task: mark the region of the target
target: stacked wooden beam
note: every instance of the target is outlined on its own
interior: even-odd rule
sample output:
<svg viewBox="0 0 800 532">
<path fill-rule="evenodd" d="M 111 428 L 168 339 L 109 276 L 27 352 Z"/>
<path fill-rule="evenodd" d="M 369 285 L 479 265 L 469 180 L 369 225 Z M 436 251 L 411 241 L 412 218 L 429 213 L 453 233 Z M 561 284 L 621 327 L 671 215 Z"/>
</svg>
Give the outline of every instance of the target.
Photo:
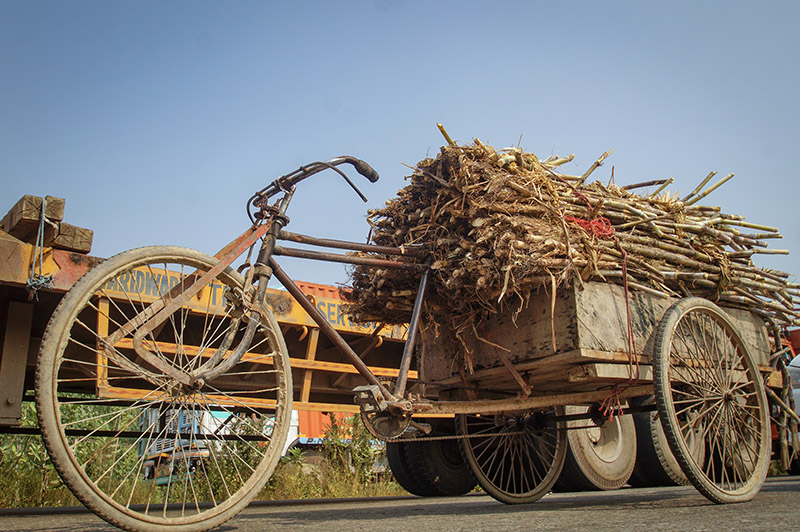
<svg viewBox="0 0 800 532">
<path fill-rule="evenodd" d="M 0 222 L 0 230 L 5 232 L 27 243 L 36 244 L 42 219 L 42 205 L 44 200 L 45 206 L 43 232 L 43 246 L 83 253 L 90 253 L 93 237 L 93 231 L 64 222 L 65 199 L 49 196 L 44 198 L 30 195 L 25 195 L 17 201 Z"/>
</svg>

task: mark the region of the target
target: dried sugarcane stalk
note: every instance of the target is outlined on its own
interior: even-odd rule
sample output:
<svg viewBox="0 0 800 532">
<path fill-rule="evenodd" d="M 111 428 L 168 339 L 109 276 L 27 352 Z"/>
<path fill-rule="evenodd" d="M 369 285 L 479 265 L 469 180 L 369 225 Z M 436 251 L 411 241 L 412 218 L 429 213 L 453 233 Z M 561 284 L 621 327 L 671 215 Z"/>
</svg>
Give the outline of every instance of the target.
<svg viewBox="0 0 800 532">
<path fill-rule="evenodd" d="M 577 186 L 582 185 L 586 180 L 604 161 L 613 151 L 613 147 L 611 149 L 603 153 L 590 167 L 579 179 Z"/>
<path fill-rule="evenodd" d="M 650 194 L 651 198 L 656 196 L 672 183 L 674 182 L 674 177 L 671 177 L 665 181 L 660 187 Z"/>
<path fill-rule="evenodd" d="M 450 137 L 441 123 L 437 123 L 437 127 L 445 139 L 449 146 L 455 146 L 456 144 Z"/>
<path fill-rule="evenodd" d="M 716 170 L 709 173 L 693 191 L 680 200 L 684 203 L 702 190 L 702 188 L 717 174 Z"/>
<path fill-rule="evenodd" d="M 580 177 L 557 173 L 556 168 L 573 158 L 552 156 L 542 161 L 516 147 L 499 151 L 475 138 L 475 146 L 457 146 L 441 128 L 447 142 L 436 159 L 425 159 L 412 168 L 411 182 L 383 207 L 369 213 L 373 243 L 393 246 L 428 243 L 435 273 L 426 306 L 432 320 L 448 319 L 454 331 L 465 331 L 468 323 L 492 313 L 506 301 L 506 294 L 524 295 L 557 281 L 557 285 L 590 279 L 621 284 L 624 249 L 629 289 L 663 297 L 680 294 L 706 297 L 752 310 L 778 324 L 799 323 L 800 284 L 787 282 L 790 274 L 756 267 L 750 258 L 759 254 L 782 254 L 786 251 L 769 249 L 766 240 L 781 237 L 776 228 L 746 222 L 742 216 L 725 213 L 718 207 L 696 204 L 730 179 L 730 175 L 703 191 L 716 173 L 712 172 L 681 202 L 660 193 L 672 180 L 660 180 L 621 187 L 586 181 L 612 152 L 606 152 Z M 357 266 L 353 274 L 352 311 L 357 316 L 376 316 L 393 324 L 407 318 L 417 282 L 406 272 L 385 269 L 379 276 Z M 630 190 L 657 184 L 663 188 L 644 197 Z M 755 229 L 753 234 L 741 233 L 737 228 Z"/>
<path fill-rule="evenodd" d="M 697 196 L 686 202 L 684 202 L 688 205 L 692 205 L 696 203 L 707 196 L 726 182 L 731 179 L 735 175 L 732 173 L 730 173 L 714 185 Z"/>
<path fill-rule="evenodd" d="M 668 179 L 663 179 L 653 180 L 632 184 L 619 187 L 623 190 L 631 190 L 650 186 L 661 185 L 668 182 L 671 183 L 673 178 Z"/>
</svg>

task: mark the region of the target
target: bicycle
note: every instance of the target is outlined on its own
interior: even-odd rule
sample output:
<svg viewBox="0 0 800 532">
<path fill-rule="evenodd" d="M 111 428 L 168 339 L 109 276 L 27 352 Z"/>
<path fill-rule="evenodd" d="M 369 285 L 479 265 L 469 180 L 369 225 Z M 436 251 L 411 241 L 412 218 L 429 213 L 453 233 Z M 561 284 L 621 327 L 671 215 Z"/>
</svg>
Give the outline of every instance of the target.
<svg viewBox="0 0 800 532">
<path fill-rule="evenodd" d="M 391 247 L 311 237 L 286 231 L 288 209 L 299 182 L 328 169 L 337 173 L 364 199 L 357 187 L 338 166 L 348 164 L 373 183 L 379 176 L 368 164 L 351 156 L 308 164 L 271 182 L 246 202 L 251 227 L 212 257 L 190 249 L 166 246 L 146 247 L 121 253 L 89 271 L 60 302 L 43 336 L 36 374 L 36 403 L 42 434 L 52 460 L 66 484 L 85 505 L 111 524 L 133 531 L 155 530 L 198 531 L 218 526 L 243 509 L 265 485 L 280 458 L 289 426 L 293 388 L 286 343 L 265 297 L 268 281 L 275 276 L 367 383 L 352 390 L 366 426 L 376 437 L 387 441 L 410 435 L 406 443 L 457 438 L 464 459 L 485 491 L 505 503 L 532 503 L 552 489 L 564 465 L 567 451 L 566 421 L 594 418 L 592 413 L 565 416 L 562 406 L 615 402 L 614 415 L 622 414 L 622 399 L 655 395 L 656 403 L 637 410 L 657 410 L 671 449 L 690 481 L 710 500 L 721 503 L 751 500 L 762 486 L 769 462 L 769 410 L 760 371 L 739 331 L 741 323 L 707 300 L 687 297 L 646 315 L 642 334 L 652 339 L 651 376 L 641 375 L 620 389 L 599 379 L 586 382 L 586 389 L 561 391 L 567 371 L 549 372 L 535 382 L 541 389 L 531 394 L 532 371 L 557 356 L 517 364 L 497 351 L 498 364 L 482 371 L 495 382 L 495 389 L 470 387 L 465 375 L 446 375 L 433 384 L 445 392 L 436 397 L 407 393 L 408 376 L 420 330 L 420 319 L 431 269 L 424 246 Z M 391 386 L 375 375 L 277 263 L 277 255 L 408 270 L 420 276 L 397 376 Z M 585 337 L 609 336 L 590 320 L 577 317 L 595 311 L 574 300 L 561 314 L 576 322 Z M 455 435 L 428 435 L 429 427 L 412 419 L 412 415 L 456 416 Z M 736 445 L 718 444 L 699 457 L 693 444 L 696 434 L 713 431 L 748 448 L 743 456 Z M 601 283 L 586 283 L 583 290 L 604 292 L 603 305 L 623 309 L 628 300 Z M 551 303 L 537 300 L 525 318 L 553 328 Z M 349 255 L 279 246 L 277 240 L 359 252 Z M 534 327 L 505 328 L 519 340 L 533 340 Z M 433 336 L 433 349 L 448 353 L 448 338 Z M 713 409 L 734 409 L 730 423 L 719 420 Z M 612 353 L 592 348 L 591 356 L 606 360 Z M 581 355 L 580 347 L 558 356 Z M 244 255 L 244 262 L 236 271 L 231 265 Z M 438 361 L 440 366 L 452 367 L 449 359 Z"/>
<path fill-rule="evenodd" d="M 252 226 L 213 257 L 189 249 L 169 246 L 143 247 L 118 254 L 88 272 L 62 300 L 44 333 L 36 376 L 36 399 L 42 433 L 50 456 L 66 484 L 85 505 L 112 524 L 130 530 L 148 530 L 164 526 L 183 531 L 212 529 L 235 515 L 252 500 L 268 480 L 279 459 L 286 440 L 292 406 L 292 386 L 287 349 L 276 319 L 265 300 L 267 283 L 274 275 L 288 290 L 378 392 L 391 401 L 403 396 L 405 376 L 392 393 L 368 368 L 274 260 L 274 254 L 426 271 L 420 249 L 401 249 L 313 238 L 286 232 L 287 212 L 298 183 L 324 170 L 334 170 L 366 201 L 364 195 L 338 166 L 347 163 L 373 183 L 379 176 L 365 161 L 345 156 L 309 164 L 277 179 L 251 196 L 246 206 Z M 276 244 L 278 239 L 352 250 L 413 257 L 412 263 L 284 248 Z M 403 361 L 406 376 L 414 341 L 409 341 Z M 245 262 L 236 272 L 231 265 L 244 254 Z"/>
</svg>

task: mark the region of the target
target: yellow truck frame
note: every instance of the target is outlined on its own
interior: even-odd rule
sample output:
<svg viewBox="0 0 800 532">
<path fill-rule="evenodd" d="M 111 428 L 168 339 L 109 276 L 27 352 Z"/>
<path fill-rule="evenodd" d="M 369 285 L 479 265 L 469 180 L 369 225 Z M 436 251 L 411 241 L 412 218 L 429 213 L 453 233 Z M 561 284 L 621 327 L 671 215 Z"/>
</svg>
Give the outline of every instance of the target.
<svg viewBox="0 0 800 532">
<path fill-rule="evenodd" d="M 86 271 L 104 259 L 85 254 L 50 248 L 41 249 L 42 274 L 52 276 L 51 287 L 39 291 L 33 302 L 26 287 L 34 262 L 40 255 L 36 247 L 0 230 L 0 317 L 0 336 L 2 343 L 0 354 L 0 427 L 18 425 L 22 402 L 26 399 L 25 390 L 32 390 L 39 345 L 43 331 L 53 311 L 64 294 Z M 352 401 L 352 389 L 363 382 L 357 371 L 324 336 L 306 312 L 285 291 L 268 289 L 268 300 L 280 325 L 288 347 L 294 383 L 294 409 L 321 412 L 359 413 L 359 409 Z M 344 310 L 344 302 L 338 287 L 309 283 L 298 283 L 303 292 L 311 298 L 317 308 L 342 335 L 367 364 L 375 375 L 389 379 L 397 376 L 406 330 L 404 326 L 386 326 L 376 323 L 352 323 Z M 115 389 L 98 376 L 97 386 L 109 396 L 119 396 L 124 391 Z M 417 379 L 417 372 L 411 371 L 408 378 Z M 217 296 L 211 292 L 207 297 Z"/>
</svg>

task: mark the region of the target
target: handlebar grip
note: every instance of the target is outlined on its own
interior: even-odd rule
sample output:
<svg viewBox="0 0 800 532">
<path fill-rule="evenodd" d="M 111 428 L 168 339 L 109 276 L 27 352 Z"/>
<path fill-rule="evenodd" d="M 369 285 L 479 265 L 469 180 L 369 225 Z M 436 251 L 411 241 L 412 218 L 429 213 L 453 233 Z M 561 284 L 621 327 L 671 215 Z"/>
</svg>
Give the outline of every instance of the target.
<svg viewBox="0 0 800 532">
<path fill-rule="evenodd" d="M 379 178 L 379 174 L 369 164 L 362 160 L 355 158 L 353 158 L 348 161 L 352 164 L 356 171 L 363 176 L 373 183 L 377 182 Z"/>
</svg>

